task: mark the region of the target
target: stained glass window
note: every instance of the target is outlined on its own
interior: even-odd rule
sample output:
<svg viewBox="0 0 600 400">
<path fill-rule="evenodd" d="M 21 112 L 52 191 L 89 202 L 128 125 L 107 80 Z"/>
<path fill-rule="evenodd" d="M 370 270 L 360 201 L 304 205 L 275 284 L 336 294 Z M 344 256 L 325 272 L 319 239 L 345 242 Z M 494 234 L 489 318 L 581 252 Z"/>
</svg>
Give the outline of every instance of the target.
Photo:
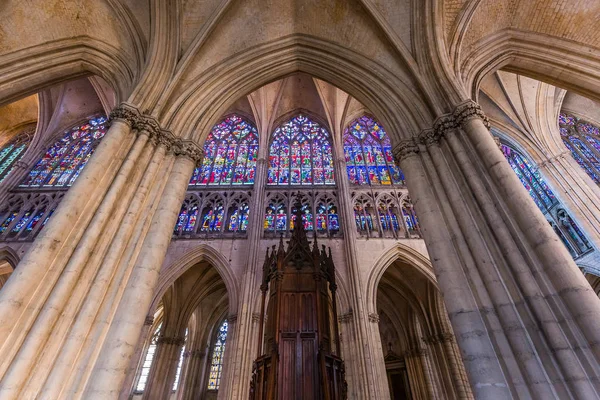
<svg viewBox="0 0 600 400">
<path fill-rule="evenodd" d="M 64 136 L 48 149 L 44 155 L 36 164 L 20 185 L 22 187 L 68 187 L 72 185 L 88 161 L 99 142 L 106 132 L 106 119 L 103 115 L 91 119 L 66 131 Z"/>
<path fill-rule="evenodd" d="M 373 219 L 373 209 L 370 200 L 362 196 L 355 200 L 354 207 L 354 213 L 355 221 L 358 232 L 364 234 L 368 235 L 374 230 Z"/>
<path fill-rule="evenodd" d="M 0 182 L 8 175 L 13 168 L 15 163 L 19 160 L 24 153 L 31 139 L 31 133 L 25 133 L 17 136 L 0 149 Z"/>
<path fill-rule="evenodd" d="M 156 351 L 159 336 L 162 323 L 157 326 L 151 338 L 142 366 L 140 376 L 137 383 L 136 388 L 136 392 L 143 392 L 145 389 L 147 383 L 148 377 Z"/>
<path fill-rule="evenodd" d="M 21 193 L 17 192 L 11 194 L 5 202 L 4 206 L 0 211 L 0 241 L 9 241 L 32 240 L 46 223 L 63 196 L 65 192 L 59 193 Z"/>
<path fill-rule="evenodd" d="M 226 229 L 230 232 L 246 232 L 248 225 L 248 220 L 249 208 L 248 204 L 242 204 L 236 205 L 230 210 L 229 217 L 229 221 Z"/>
<path fill-rule="evenodd" d="M 192 186 L 211 185 L 234 185 L 253 184 L 254 180 L 256 161 L 258 149 L 258 136 L 256 128 L 249 122 L 237 115 L 230 115 L 214 126 L 208 136 L 204 145 L 205 154 L 202 166 L 196 169 L 190 182 Z"/>
<path fill-rule="evenodd" d="M 314 230 L 313 223 L 313 218 L 311 208 L 308 203 L 303 203 L 301 209 L 302 219 L 305 230 L 310 231 Z M 296 209 L 295 205 L 292 209 L 290 219 L 290 230 L 294 230 L 294 225 L 296 221 Z"/>
<path fill-rule="evenodd" d="M 600 184 L 600 127 L 567 114 L 559 114 L 559 129 L 562 141 L 570 152 L 575 160 L 597 184 Z"/>
<path fill-rule="evenodd" d="M 220 385 L 221 376 L 223 367 L 223 360 L 228 330 L 228 323 L 226 319 L 219 328 L 213 349 L 209 374 L 208 387 L 209 390 L 218 390 Z"/>
<path fill-rule="evenodd" d="M 390 139 L 381 125 L 370 116 L 364 115 L 351 123 L 344 132 L 344 151 L 349 181 L 355 184 L 387 185 L 396 184 L 400 185 L 404 184 L 404 176 L 394 162 Z"/>
<path fill-rule="evenodd" d="M 415 235 L 420 236 L 419 226 L 417 217 L 411 204 L 405 203 L 402 208 L 402 213 L 405 225 L 407 229 L 410 236 Z"/>
<path fill-rule="evenodd" d="M 533 199 L 540 209 L 544 210 L 550 208 L 558 202 L 554 195 L 540 175 L 538 171 L 532 165 L 524 156 L 514 149 L 502 143 L 501 147 L 505 157 L 516 174 Z"/>
<path fill-rule="evenodd" d="M 268 185 L 334 185 L 334 172 L 332 151 L 329 132 L 306 116 L 298 115 L 280 126 L 275 130 L 269 152 Z"/>
<path fill-rule="evenodd" d="M 316 223 L 317 231 L 322 232 L 329 232 L 334 233 L 339 231 L 340 227 L 338 213 L 337 208 L 334 204 L 318 203 L 316 210 Z"/>
</svg>

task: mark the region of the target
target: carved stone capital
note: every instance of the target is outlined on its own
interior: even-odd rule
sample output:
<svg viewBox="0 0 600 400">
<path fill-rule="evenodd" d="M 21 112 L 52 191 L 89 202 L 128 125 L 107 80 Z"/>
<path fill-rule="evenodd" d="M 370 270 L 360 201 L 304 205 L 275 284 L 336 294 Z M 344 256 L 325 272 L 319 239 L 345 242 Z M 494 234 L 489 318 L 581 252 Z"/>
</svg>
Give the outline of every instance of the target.
<svg viewBox="0 0 600 400">
<path fill-rule="evenodd" d="M 108 121 L 108 125 L 110 125 L 112 121 L 117 120 L 127 123 L 130 127 L 134 127 L 141 119 L 141 114 L 137 108 L 127 103 L 122 103 L 114 108 L 110 113 Z"/>
<path fill-rule="evenodd" d="M 252 313 L 252 320 L 255 324 L 256 323 L 260 322 L 260 313 Z"/>
<path fill-rule="evenodd" d="M 398 145 L 394 147 L 393 152 L 394 156 L 398 162 L 410 156 L 417 155 L 419 151 L 419 147 L 418 146 L 413 139 L 408 139 L 400 141 Z"/>
<path fill-rule="evenodd" d="M 479 104 L 470 99 L 469 99 L 456 106 L 453 115 L 457 126 L 462 126 L 466 122 L 473 119 L 478 118 L 482 120 L 487 128 L 489 129 L 490 126 L 488 118 L 485 115 Z"/>
<path fill-rule="evenodd" d="M 147 133 L 151 137 L 159 135 L 161 131 L 160 123 L 154 117 L 146 115 L 141 115 L 134 123 L 132 127 L 140 133 Z"/>
<path fill-rule="evenodd" d="M 151 315 L 147 315 L 144 322 L 144 325 L 151 326 L 154 322 L 154 317 Z"/>
<path fill-rule="evenodd" d="M 179 139 L 174 142 L 173 150 L 174 154 L 178 156 L 184 156 L 189 158 L 194 161 L 195 165 L 200 165 L 204 156 L 204 152 L 202 148 L 192 140 L 183 140 Z"/>
<path fill-rule="evenodd" d="M 152 141 L 156 146 L 161 146 L 165 147 L 168 152 L 173 148 L 174 141 L 175 143 L 175 138 L 173 134 L 169 131 L 165 130 L 160 130 L 150 137 Z"/>
<path fill-rule="evenodd" d="M 439 144 L 439 140 L 442 138 L 438 134 L 434 129 L 426 129 L 428 130 L 423 130 L 416 138 L 416 140 L 420 143 L 428 147 L 432 145 L 434 145 Z"/>
<path fill-rule="evenodd" d="M 424 347 L 418 346 L 416 346 L 411 348 L 404 354 L 406 358 L 407 357 L 418 357 L 425 356 L 427 353 L 427 349 Z"/>
<path fill-rule="evenodd" d="M 166 344 L 179 346 L 183 346 L 185 343 L 185 337 L 170 337 L 160 336 L 157 340 L 157 344 Z"/>
<path fill-rule="evenodd" d="M 431 335 L 427 337 L 424 337 L 423 340 L 427 343 L 435 344 L 440 343 L 449 342 L 453 341 L 454 337 L 452 333 L 448 332 L 441 332 L 443 333 L 435 334 Z"/>
<path fill-rule="evenodd" d="M 370 313 L 368 316 L 370 322 L 373 323 L 379 323 L 380 318 L 378 314 L 374 313 Z"/>
<path fill-rule="evenodd" d="M 21 160 L 18 160 L 13 164 L 16 169 L 28 169 L 30 168 L 28 163 Z"/>
<path fill-rule="evenodd" d="M 351 310 L 346 313 L 342 314 L 338 316 L 338 321 L 341 323 L 346 323 L 350 322 L 353 318 L 353 311 Z"/>
<path fill-rule="evenodd" d="M 229 316 L 228 314 L 227 320 L 229 324 L 235 323 L 237 321 L 238 315 L 236 314 L 230 314 Z"/>
</svg>

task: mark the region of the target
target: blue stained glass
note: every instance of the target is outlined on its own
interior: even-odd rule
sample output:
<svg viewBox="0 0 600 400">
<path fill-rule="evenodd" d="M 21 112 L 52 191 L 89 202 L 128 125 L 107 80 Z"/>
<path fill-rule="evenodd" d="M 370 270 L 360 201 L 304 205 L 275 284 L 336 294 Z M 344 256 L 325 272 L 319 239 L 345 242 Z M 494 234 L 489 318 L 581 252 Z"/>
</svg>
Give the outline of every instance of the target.
<svg viewBox="0 0 600 400">
<path fill-rule="evenodd" d="M 557 201 L 554 195 L 546 183 L 541 177 L 538 171 L 534 170 L 529 161 L 514 149 L 506 145 L 502 145 L 502 150 L 506 159 L 513 170 L 536 204 L 541 210 L 547 209 L 553 206 Z"/>
<path fill-rule="evenodd" d="M 4 233 L 7 229 L 13 220 L 17 217 L 18 213 L 17 211 L 10 213 L 8 216 L 0 226 L 0 233 Z"/>
<path fill-rule="evenodd" d="M 212 352 L 211 364 L 210 367 L 208 385 L 208 390 L 218 390 L 220 386 L 220 383 L 223 366 L 224 354 L 228 330 L 228 323 L 226 319 L 219 329 Z"/>
<path fill-rule="evenodd" d="M 347 171 L 350 182 L 356 184 L 389 185 L 393 184 L 404 185 L 404 177 L 395 164 L 393 159 L 390 140 L 382 126 L 371 117 L 365 115 L 350 123 L 344 134 L 344 151 L 348 167 Z"/>
<path fill-rule="evenodd" d="M 273 139 L 269 151 L 269 162 L 268 185 L 334 185 L 334 180 L 332 151 L 329 132 L 324 128 L 304 115 L 298 115 L 277 128 L 273 134 Z"/>
<path fill-rule="evenodd" d="M 205 156 L 201 167 L 196 168 L 189 185 L 193 186 L 204 185 L 245 185 L 254 183 L 254 178 L 258 148 L 258 134 L 256 128 L 249 122 L 237 115 L 230 115 L 214 126 L 208 136 L 204 145 Z"/>
<path fill-rule="evenodd" d="M 600 183 L 600 163 L 597 156 L 600 151 L 600 142 L 598 138 L 600 135 L 600 128 L 593 124 L 580 120 L 574 116 L 563 114 L 559 114 L 559 127 L 562 141 L 570 152 L 576 161 L 596 183 Z"/>
<path fill-rule="evenodd" d="M 48 149 L 44 155 L 37 163 L 20 185 L 22 187 L 32 187 L 53 186 L 66 187 L 71 186 L 84 168 L 99 142 L 106 132 L 106 119 L 103 115 L 91 119 L 86 123 L 72 128 L 65 132 L 64 136 Z"/>
</svg>

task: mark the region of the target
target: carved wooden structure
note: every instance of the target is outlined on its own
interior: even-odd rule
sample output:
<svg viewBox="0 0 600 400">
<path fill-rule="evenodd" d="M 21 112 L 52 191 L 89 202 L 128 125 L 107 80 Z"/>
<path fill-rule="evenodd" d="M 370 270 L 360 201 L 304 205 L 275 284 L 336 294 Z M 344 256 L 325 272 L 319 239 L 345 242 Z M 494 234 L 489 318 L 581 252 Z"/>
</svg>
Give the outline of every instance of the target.
<svg viewBox="0 0 600 400">
<path fill-rule="evenodd" d="M 335 271 L 330 248 L 327 253 L 324 245 L 320 251 L 315 237 L 312 250 L 302 221 L 301 198 L 296 198 L 295 225 L 286 251 L 281 238 L 278 250 L 268 251 L 263 268 L 262 299 L 258 354 L 253 373 L 250 394 L 252 400 L 324 399 L 335 400 L 346 398 L 346 386 L 343 361 L 339 356 L 339 335 L 337 319 Z M 266 326 L 264 322 L 264 311 L 267 291 L 269 291 Z"/>
</svg>

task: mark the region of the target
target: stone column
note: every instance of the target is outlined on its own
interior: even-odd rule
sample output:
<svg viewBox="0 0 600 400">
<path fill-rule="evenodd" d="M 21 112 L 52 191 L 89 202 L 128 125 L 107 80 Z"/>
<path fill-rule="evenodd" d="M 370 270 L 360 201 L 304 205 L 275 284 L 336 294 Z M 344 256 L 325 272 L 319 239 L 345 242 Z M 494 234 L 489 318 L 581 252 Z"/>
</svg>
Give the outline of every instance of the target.
<svg viewBox="0 0 600 400">
<path fill-rule="evenodd" d="M 187 365 L 185 376 L 185 380 L 180 382 L 180 386 L 183 391 L 178 395 L 178 399 L 187 400 L 193 400 L 201 398 L 203 392 L 206 385 L 205 377 L 207 373 L 206 368 L 208 364 L 207 358 L 208 348 L 200 342 L 201 348 L 193 347 L 190 351 L 186 351 Z"/>
<path fill-rule="evenodd" d="M 153 118 L 143 115 L 134 107 L 124 104 L 111 113 L 112 125 L 76 182 L 66 195 L 50 221 L 21 262 L 15 279 L 11 279 L 0 295 L 0 305 L 3 335 L 0 339 L 0 393 L 3 398 L 80 398 L 88 382 L 99 383 L 91 374 L 98 358 L 109 357 L 113 361 L 122 356 L 118 363 L 131 356 L 120 344 L 137 342 L 148 306 L 135 301 L 153 294 L 152 281 L 145 272 L 153 273 L 160 266 L 170 238 L 169 221 L 174 223 L 195 162 L 202 156 L 198 145 L 174 138 L 169 132 L 163 131 Z M 111 397 L 117 397 L 122 382 L 110 379 L 108 391 Z M 108 354 L 115 346 L 120 348 L 117 356 Z M 122 323 L 125 314 L 135 320 Z M 136 333 L 127 337 L 127 327 Z M 173 208 L 173 219 L 167 211 L 169 207 Z M 132 309 L 145 310 L 140 313 L 131 313 Z M 124 305 L 117 310 L 117 305 L 124 300 Z"/>
<path fill-rule="evenodd" d="M 453 115 L 442 116 L 436 121 L 434 130 L 425 131 L 419 138 L 421 148 L 409 143 L 399 146 L 397 152 L 407 177 L 411 197 L 418 196 L 415 207 L 423 227 L 423 233 L 473 389 L 476 397 L 512 397 L 561 398 L 572 395 L 583 398 L 596 398 L 598 330 L 600 318 L 600 303 L 569 255 L 504 158 L 486 127 L 483 114 L 477 105 L 470 101 L 458 105 Z M 434 187 L 438 204 L 422 204 L 436 199 L 422 196 L 426 189 L 421 187 L 428 179 Z M 430 211 L 433 207 L 441 211 L 435 232 Z M 457 288 L 450 287 L 448 280 L 468 276 Z M 470 316 L 474 323 L 458 322 L 466 316 Z M 447 247 L 446 254 L 437 254 L 438 247 Z M 436 234 L 446 235 L 444 231 L 452 234 L 446 238 L 435 238 Z M 419 160 L 427 172 L 419 174 Z M 448 265 L 454 264 L 462 270 L 449 270 Z M 451 262 L 453 252 L 458 257 Z"/>
<path fill-rule="evenodd" d="M 349 285 L 347 289 L 350 296 L 350 306 L 353 310 L 353 315 L 349 322 L 350 327 L 353 331 L 353 341 L 346 340 L 346 345 L 353 348 L 351 354 L 346 347 L 343 354 L 349 353 L 353 356 L 345 361 L 345 365 L 353 380 L 354 387 L 348 390 L 354 390 L 359 398 L 382 399 L 389 399 L 389 393 L 386 375 L 381 373 L 384 362 L 382 349 L 370 340 L 370 330 L 371 318 L 365 302 L 365 291 L 361 282 L 356 245 L 357 235 L 355 223 L 350 184 L 348 179 L 342 141 L 335 141 L 336 157 L 334 163 L 341 220 L 344 238 L 345 258 Z M 339 131 L 337 137 L 343 137 Z"/>
<path fill-rule="evenodd" d="M 144 313 L 132 313 L 131 310 L 149 310 L 160 269 L 172 236 L 172 230 L 176 223 L 179 211 L 195 166 L 201 159 L 201 149 L 191 143 L 175 143 L 172 165 L 168 174 L 157 209 L 153 216 L 147 233 L 139 249 L 138 255 L 108 331 L 97 360 L 90 375 L 94 379 L 90 379 L 84 392 L 84 398 L 98 398 L 115 397 L 122 385 L 145 318 Z"/>
<path fill-rule="evenodd" d="M 485 398 L 511 398 L 507 382 L 495 353 L 491 339 L 487 334 L 491 321 L 498 331 L 501 327 L 492 314 L 489 322 L 484 320 L 480 308 L 490 308 L 488 298 L 476 298 L 473 292 L 467 289 L 473 284 L 483 286 L 478 276 L 471 274 L 474 262 L 466 244 L 457 230 L 456 218 L 449 206 L 450 201 L 442 190 L 440 180 L 435 174 L 429 175 L 425 165 L 431 166 L 431 159 L 421 157 L 420 150 L 413 140 L 405 140 L 395 147 L 394 152 L 406 177 L 408 189 L 420 223 L 421 229 L 445 303 L 448 314 L 460 346 L 463 351 L 463 359 L 476 395 Z M 465 257 L 459 256 L 461 252 L 465 253 Z"/>
<path fill-rule="evenodd" d="M 156 351 L 148 377 L 147 384 L 143 394 L 143 400 L 157 400 L 168 399 L 171 394 L 182 349 L 185 343 L 185 336 L 160 336 L 157 341 L 157 346 Z"/>
<path fill-rule="evenodd" d="M 243 276 L 240 282 L 239 302 L 236 306 L 237 314 L 234 321 L 227 320 L 230 324 L 226 349 L 228 360 L 224 365 L 219 393 L 219 398 L 228 399 L 234 399 L 245 398 L 249 395 L 253 361 L 256 357 L 255 347 L 258 331 L 253 329 L 252 316 L 255 312 L 256 296 L 260 295 L 259 287 L 260 283 L 261 260 L 263 256 L 260 245 L 263 232 L 265 193 L 264 187 L 266 183 L 268 167 L 267 158 L 268 146 L 264 145 L 268 142 L 264 138 L 260 145 L 256 168 L 254 186 L 250 210 L 248 236 L 248 262 Z M 259 137 L 268 138 L 266 127 L 262 127 Z"/>
</svg>

